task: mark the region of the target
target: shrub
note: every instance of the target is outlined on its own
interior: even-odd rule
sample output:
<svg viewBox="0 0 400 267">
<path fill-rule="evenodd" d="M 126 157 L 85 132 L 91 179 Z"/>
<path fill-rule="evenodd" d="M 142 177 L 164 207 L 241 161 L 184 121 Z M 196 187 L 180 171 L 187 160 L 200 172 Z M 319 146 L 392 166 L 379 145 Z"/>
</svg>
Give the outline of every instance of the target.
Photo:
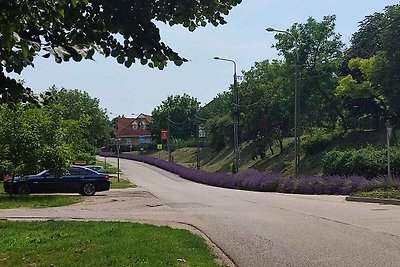
<svg viewBox="0 0 400 267">
<path fill-rule="evenodd" d="M 379 149 L 370 146 L 365 148 L 340 151 L 331 151 L 325 154 L 322 161 L 323 167 L 323 173 L 326 175 L 360 175 L 369 178 L 387 175 L 387 150 L 383 148 Z M 400 149 L 395 147 L 391 149 L 391 168 L 392 174 L 396 176 L 400 175 Z"/>
<path fill-rule="evenodd" d="M 308 135 L 304 135 L 302 138 L 301 143 L 301 147 L 303 148 L 307 155 L 312 155 L 317 153 L 321 151 L 330 144 L 332 140 L 336 137 L 336 134 L 332 132 L 332 133 L 327 132 L 325 129 L 320 128 L 316 128 Z"/>
<path fill-rule="evenodd" d="M 364 191 L 368 191 L 372 190 L 377 187 L 378 182 L 374 180 L 368 180 L 363 177 L 359 176 L 300 176 L 297 178 L 289 178 L 284 180 L 279 186 L 277 190 L 283 193 L 310 194 L 324 194 L 347 195 L 354 192 Z"/>
<path fill-rule="evenodd" d="M 75 156 L 75 161 L 84 161 L 86 165 L 87 164 L 94 164 L 96 161 L 94 156 L 89 153 L 83 152 L 77 152 Z"/>
</svg>

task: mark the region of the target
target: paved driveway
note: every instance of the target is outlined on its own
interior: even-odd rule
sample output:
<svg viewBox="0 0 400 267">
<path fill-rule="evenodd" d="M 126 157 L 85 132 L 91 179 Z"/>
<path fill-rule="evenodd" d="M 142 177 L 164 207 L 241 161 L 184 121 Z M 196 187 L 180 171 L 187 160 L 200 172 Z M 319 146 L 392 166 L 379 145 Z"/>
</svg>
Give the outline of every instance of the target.
<svg viewBox="0 0 400 267">
<path fill-rule="evenodd" d="M 159 169 L 137 162 L 121 160 L 121 169 L 127 177 L 139 187 L 125 191 L 112 191 L 100 194 L 84 203 L 65 207 L 36 210 L 4 210 L 0 212 L 0 217 L 17 217 L 26 216 L 30 218 L 41 217 L 80 219 L 134 220 L 145 222 L 180 222 L 194 226 L 202 231 L 214 242 L 239 266 L 399 266 L 400 258 L 400 207 L 374 204 L 346 202 L 342 196 L 310 196 L 242 191 L 211 187 L 191 182 Z M 115 158 L 108 161 L 115 162 Z"/>
</svg>

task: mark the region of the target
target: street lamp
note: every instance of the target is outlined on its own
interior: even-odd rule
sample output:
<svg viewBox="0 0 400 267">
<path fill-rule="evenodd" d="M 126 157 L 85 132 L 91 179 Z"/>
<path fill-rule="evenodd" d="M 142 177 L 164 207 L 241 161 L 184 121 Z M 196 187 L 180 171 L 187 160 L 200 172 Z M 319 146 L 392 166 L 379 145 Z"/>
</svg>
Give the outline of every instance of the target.
<svg viewBox="0 0 400 267">
<path fill-rule="evenodd" d="M 240 160 L 239 139 L 239 108 L 239 100 L 237 84 L 237 66 L 235 61 L 231 59 L 222 58 L 218 57 L 214 57 L 215 60 L 218 60 L 232 62 L 234 65 L 234 85 L 233 87 L 235 100 L 234 109 L 234 126 L 233 124 L 234 130 L 233 128 L 234 134 L 234 168 L 233 172 L 236 173 L 239 169 Z"/>
<path fill-rule="evenodd" d="M 294 122 L 295 134 L 294 132 L 295 138 L 295 177 L 298 177 L 299 173 L 300 157 L 300 143 L 298 126 L 300 106 L 299 96 L 298 79 L 299 54 L 299 47 L 297 38 L 291 33 L 289 31 L 279 30 L 270 27 L 265 30 L 268 32 L 275 32 L 282 33 L 288 35 L 294 40 L 296 57 L 295 70 L 295 115 Z"/>
</svg>

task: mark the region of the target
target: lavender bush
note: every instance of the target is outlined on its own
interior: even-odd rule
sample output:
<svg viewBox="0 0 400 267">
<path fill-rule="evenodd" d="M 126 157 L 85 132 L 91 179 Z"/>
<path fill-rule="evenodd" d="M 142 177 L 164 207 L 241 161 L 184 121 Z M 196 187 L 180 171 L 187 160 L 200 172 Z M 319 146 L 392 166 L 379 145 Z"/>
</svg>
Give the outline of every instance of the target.
<svg viewBox="0 0 400 267">
<path fill-rule="evenodd" d="M 368 180 L 361 176 L 303 176 L 286 178 L 277 173 L 267 172 L 262 172 L 252 169 L 243 170 L 235 174 L 221 173 L 211 173 L 204 171 L 190 168 L 171 162 L 161 159 L 154 158 L 146 155 L 120 154 L 121 158 L 133 160 L 149 164 L 176 174 L 185 179 L 195 182 L 225 188 L 238 189 L 255 191 L 306 194 L 326 194 L 347 195 L 356 192 L 361 192 L 370 191 L 377 188 L 382 185 L 382 178 Z M 99 155 L 109 157 L 117 157 L 113 152 L 103 152 Z"/>
</svg>

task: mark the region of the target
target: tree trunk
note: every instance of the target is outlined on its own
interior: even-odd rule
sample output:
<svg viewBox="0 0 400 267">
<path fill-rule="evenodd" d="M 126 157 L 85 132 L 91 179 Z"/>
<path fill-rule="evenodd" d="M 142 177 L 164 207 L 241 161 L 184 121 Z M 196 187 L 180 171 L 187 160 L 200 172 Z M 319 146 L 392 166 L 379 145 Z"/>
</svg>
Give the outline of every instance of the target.
<svg viewBox="0 0 400 267">
<path fill-rule="evenodd" d="M 278 139 L 280 149 L 280 153 L 282 153 L 284 149 L 283 148 L 283 144 L 282 139 Z"/>
<path fill-rule="evenodd" d="M 345 118 L 341 111 L 340 111 L 338 106 L 326 93 L 322 88 L 321 83 L 319 80 L 318 83 L 317 89 L 325 99 L 329 102 L 331 106 L 337 114 L 341 119 L 343 123 L 344 132 L 345 134 L 348 130 L 348 126 Z"/>
<path fill-rule="evenodd" d="M 271 155 L 274 155 L 274 150 L 273 152 L 272 146 L 273 145 L 269 144 L 269 148 L 271 152 Z"/>
</svg>

